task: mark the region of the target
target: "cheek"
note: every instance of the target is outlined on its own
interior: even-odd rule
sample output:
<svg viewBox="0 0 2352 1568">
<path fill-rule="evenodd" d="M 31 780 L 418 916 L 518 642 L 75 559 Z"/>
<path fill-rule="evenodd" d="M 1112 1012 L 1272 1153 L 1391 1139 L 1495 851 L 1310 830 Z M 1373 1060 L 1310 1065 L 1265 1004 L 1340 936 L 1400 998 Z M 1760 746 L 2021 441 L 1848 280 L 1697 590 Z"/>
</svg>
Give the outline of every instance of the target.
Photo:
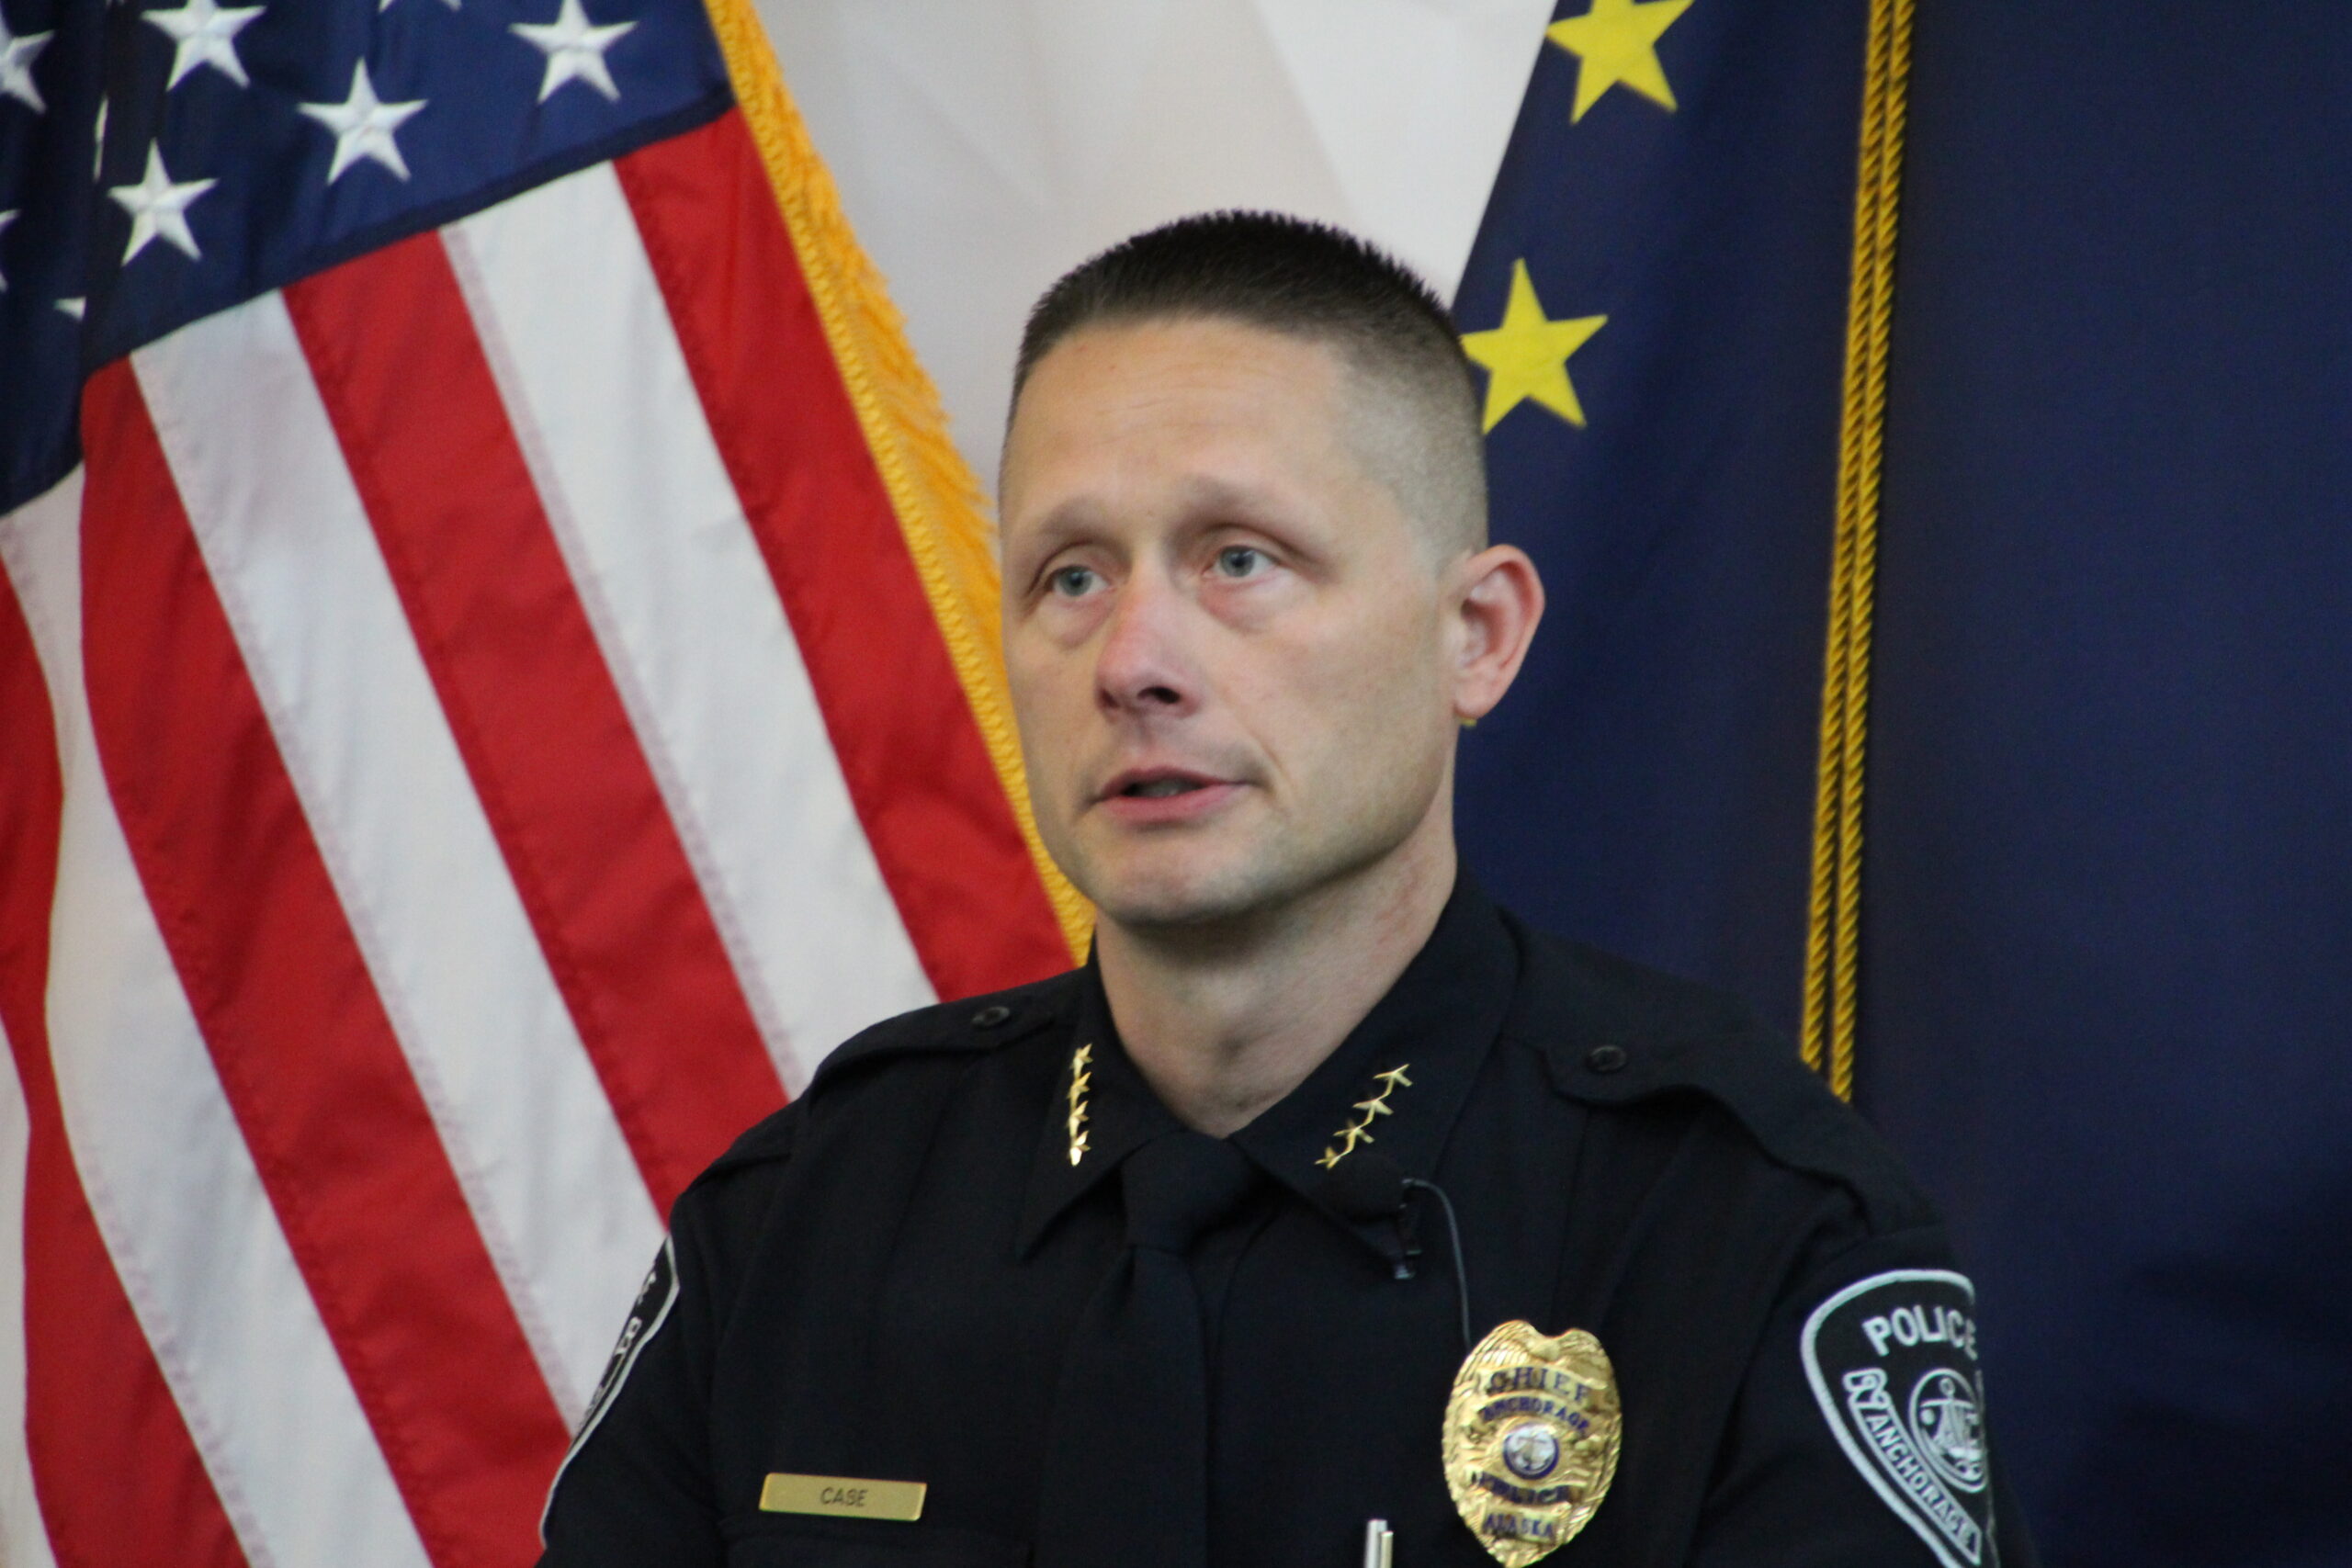
<svg viewBox="0 0 2352 1568">
<path fill-rule="evenodd" d="M 1056 754 L 1049 739 L 1055 728 L 1056 694 L 1059 680 L 1058 660 L 1029 639 L 1008 632 L 1005 642 L 1007 686 L 1015 724 L 1031 773 L 1036 773 L 1040 763 Z"/>
<path fill-rule="evenodd" d="M 1283 651 L 1283 657 L 1264 661 L 1252 705 L 1261 716 L 1261 734 L 1277 754 L 1311 752 L 1326 765 L 1346 766 L 1371 761 L 1411 766 L 1411 756 L 1427 748 L 1431 730 L 1442 729 L 1445 698 L 1427 615 L 1408 604 L 1357 615 L 1324 629 L 1324 635 L 1297 637 Z"/>
<path fill-rule="evenodd" d="M 1064 647 L 1033 628 L 1019 632 L 1008 627 L 1005 644 L 1006 675 L 1012 716 L 1031 790 L 1042 810 L 1066 811 L 1077 784 L 1075 776 L 1094 738 L 1091 732 L 1100 725 L 1095 714 L 1093 660 L 1082 650 Z"/>
<path fill-rule="evenodd" d="M 1008 682 L 1016 714 L 1024 717 L 1033 711 L 1042 714 L 1050 710 L 1065 689 L 1085 676 L 1079 667 L 1084 661 L 1049 615 L 1034 615 L 1023 621 L 1004 626 L 1003 648 Z"/>
</svg>

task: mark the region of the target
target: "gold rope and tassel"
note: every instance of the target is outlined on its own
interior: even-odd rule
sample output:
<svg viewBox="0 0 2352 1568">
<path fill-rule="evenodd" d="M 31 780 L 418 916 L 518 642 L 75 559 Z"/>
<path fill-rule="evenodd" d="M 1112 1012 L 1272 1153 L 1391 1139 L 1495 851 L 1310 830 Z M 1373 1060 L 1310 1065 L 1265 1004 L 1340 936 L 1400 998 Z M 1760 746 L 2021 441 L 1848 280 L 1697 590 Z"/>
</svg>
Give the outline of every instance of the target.
<svg viewBox="0 0 2352 1568">
<path fill-rule="evenodd" d="M 950 439 L 938 393 L 916 358 L 879 273 L 855 240 L 831 180 L 790 98 L 752 0 L 706 0 L 741 112 L 764 164 L 822 327 L 973 715 L 1075 961 L 1084 960 L 1092 910 L 1050 860 L 1037 834 L 1012 716 L 997 616 L 998 577 L 985 494 Z"/>
<path fill-rule="evenodd" d="M 1844 378 L 1839 469 L 1821 722 L 1802 1052 L 1841 1098 L 1851 1098 L 1857 1006 L 1866 721 L 1887 364 L 1899 186 L 1913 14 L 1913 0 L 1871 0 L 1869 20 Z"/>
</svg>

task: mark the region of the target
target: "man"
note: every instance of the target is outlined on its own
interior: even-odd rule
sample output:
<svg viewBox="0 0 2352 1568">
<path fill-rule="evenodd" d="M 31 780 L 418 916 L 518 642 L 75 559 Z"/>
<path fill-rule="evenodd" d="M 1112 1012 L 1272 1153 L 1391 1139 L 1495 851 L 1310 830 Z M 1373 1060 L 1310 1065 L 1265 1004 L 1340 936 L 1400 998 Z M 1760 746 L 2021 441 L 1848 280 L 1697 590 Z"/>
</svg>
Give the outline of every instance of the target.
<svg viewBox="0 0 2352 1568">
<path fill-rule="evenodd" d="M 1520 550 L 1487 544 L 1476 391 L 1442 308 L 1409 273 L 1351 238 L 1289 219 L 1230 214 L 1174 223 L 1096 257 L 1055 286 L 1028 323 L 1001 470 L 1004 646 L 1041 833 L 1099 915 L 1093 960 L 1074 975 L 889 1021 L 836 1051 L 801 1100 L 752 1131 L 693 1187 L 549 1502 L 548 1562 L 1281 1565 L 1530 1563 L 2021 1564 L 2032 1554 L 1985 1442 L 1972 1296 L 1927 1205 L 1864 1127 L 1730 999 L 1527 931 L 1458 872 L 1450 818 L 1455 735 L 1505 695 L 1543 611 L 1537 571 Z"/>
</svg>

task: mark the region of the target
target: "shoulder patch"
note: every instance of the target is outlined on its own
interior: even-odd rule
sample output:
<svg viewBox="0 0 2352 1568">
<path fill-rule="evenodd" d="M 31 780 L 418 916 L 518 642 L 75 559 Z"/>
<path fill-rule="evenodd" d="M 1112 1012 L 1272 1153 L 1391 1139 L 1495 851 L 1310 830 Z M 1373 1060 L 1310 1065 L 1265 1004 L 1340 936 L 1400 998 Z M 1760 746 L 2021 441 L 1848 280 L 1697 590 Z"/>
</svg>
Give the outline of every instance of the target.
<svg viewBox="0 0 2352 1568">
<path fill-rule="evenodd" d="M 1845 1287 L 1825 1300 L 1808 1317 L 1800 1338 L 1804 1371 L 1825 1418 L 1847 1456 L 1886 1504 L 1926 1541 L 1945 1568 L 1997 1568 L 1989 1479 L 1989 1450 L 1984 1420 L 1984 1383 L 1977 1355 L 1973 1287 L 1965 1276 L 1947 1270 L 1905 1269 L 1879 1273 Z"/>
<path fill-rule="evenodd" d="M 568 1465 L 591 1437 L 624 1385 L 646 1343 L 661 1329 L 677 1299 L 679 1289 L 673 1241 L 665 1235 L 661 1251 L 646 1277 L 610 1358 L 583 1413 L 579 1427 L 554 1477 L 540 1520 L 540 1539 L 544 1547 L 547 1514 Z"/>
</svg>

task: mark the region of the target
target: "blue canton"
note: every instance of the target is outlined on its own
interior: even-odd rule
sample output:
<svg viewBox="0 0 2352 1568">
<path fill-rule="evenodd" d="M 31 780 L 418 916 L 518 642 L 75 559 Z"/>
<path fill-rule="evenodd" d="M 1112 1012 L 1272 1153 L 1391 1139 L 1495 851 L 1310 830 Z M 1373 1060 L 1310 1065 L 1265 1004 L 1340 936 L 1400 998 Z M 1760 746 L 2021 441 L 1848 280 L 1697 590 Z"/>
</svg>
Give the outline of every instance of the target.
<svg viewBox="0 0 2352 1568">
<path fill-rule="evenodd" d="M 83 374 L 184 325 L 356 255 L 713 118 L 733 102 L 724 63 L 698 0 L 0 0 L 0 513 L 54 485 L 79 457 L 74 421 Z"/>
</svg>

